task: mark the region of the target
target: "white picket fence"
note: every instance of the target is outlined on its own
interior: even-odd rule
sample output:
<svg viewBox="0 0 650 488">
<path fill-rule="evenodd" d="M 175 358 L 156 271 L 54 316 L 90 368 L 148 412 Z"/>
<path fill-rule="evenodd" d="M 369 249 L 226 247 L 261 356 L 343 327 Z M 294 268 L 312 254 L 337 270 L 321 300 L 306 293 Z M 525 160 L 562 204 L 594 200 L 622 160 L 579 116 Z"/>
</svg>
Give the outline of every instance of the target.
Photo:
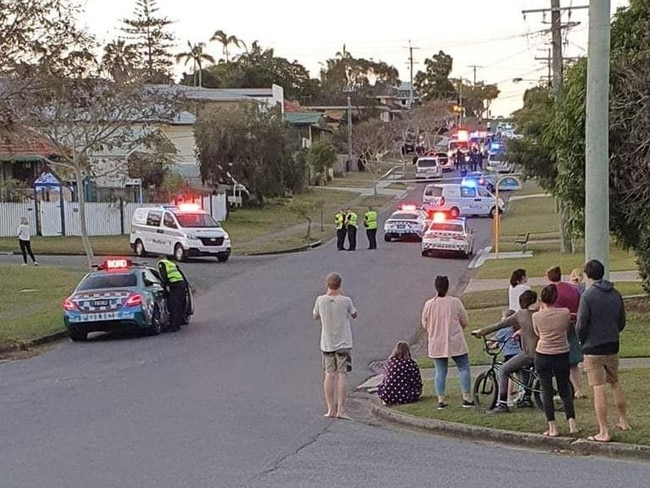
<svg viewBox="0 0 650 488">
<path fill-rule="evenodd" d="M 60 202 L 37 202 L 32 201 L 27 203 L 18 203 L 0 202 L 0 237 L 15 237 L 20 218 L 24 216 L 29 220 L 32 235 L 37 235 L 40 226 L 40 235 L 47 236 L 81 236 L 81 222 L 78 202 L 64 202 L 62 214 Z M 142 205 L 137 203 L 103 202 L 97 203 L 93 202 L 85 204 L 87 231 L 89 236 L 105 236 L 125 234 L 129 234 L 133 212 Z M 227 214 L 226 194 L 220 194 L 203 197 L 201 204 L 217 221 L 225 221 Z M 156 204 L 146 204 L 146 206 L 153 206 Z"/>
</svg>

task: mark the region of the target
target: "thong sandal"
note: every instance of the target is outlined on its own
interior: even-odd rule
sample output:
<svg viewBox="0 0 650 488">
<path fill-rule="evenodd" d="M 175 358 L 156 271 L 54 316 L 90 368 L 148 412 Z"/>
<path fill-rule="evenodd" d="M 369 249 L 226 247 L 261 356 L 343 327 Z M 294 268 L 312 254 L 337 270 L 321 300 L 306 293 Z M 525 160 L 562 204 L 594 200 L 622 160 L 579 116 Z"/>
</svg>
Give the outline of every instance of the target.
<svg viewBox="0 0 650 488">
<path fill-rule="evenodd" d="M 602 443 L 606 443 L 611 442 L 611 439 L 604 440 L 598 439 L 597 440 L 596 436 L 588 436 L 586 439 L 589 441 Z"/>
</svg>

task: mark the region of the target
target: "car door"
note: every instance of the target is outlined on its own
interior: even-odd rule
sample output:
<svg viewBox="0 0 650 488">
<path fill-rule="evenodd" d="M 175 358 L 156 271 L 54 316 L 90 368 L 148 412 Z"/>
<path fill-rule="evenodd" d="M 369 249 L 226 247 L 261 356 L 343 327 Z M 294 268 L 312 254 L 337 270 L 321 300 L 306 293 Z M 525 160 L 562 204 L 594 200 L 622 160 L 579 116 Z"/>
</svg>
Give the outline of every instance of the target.
<svg viewBox="0 0 650 488">
<path fill-rule="evenodd" d="M 147 229 L 147 241 L 144 245 L 148 252 L 156 254 L 157 253 L 163 253 L 164 251 L 162 239 L 163 232 L 160 227 L 162 219 L 162 210 L 149 210 L 146 223 Z"/>
<path fill-rule="evenodd" d="M 475 187 L 463 186 L 460 191 L 461 214 L 470 215 L 474 215 L 478 213 L 478 209 L 480 205 L 480 198 L 479 198 Z"/>
<path fill-rule="evenodd" d="M 146 268 L 143 272 L 143 279 L 147 292 L 151 294 L 153 301 L 157 306 L 160 315 L 159 316 L 162 324 L 169 324 L 169 316 L 167 306 L 167 292 L 158 273 L 150 268 Z"/>
<path fill-rule="evenodd" d="M 491 209 L 495 204 L 493 195 L 484 188 L 478 188 L 478 196 L 480 207 L 480 212 L 478 212 L 482 215 L 489 215 Z"/>
<path fill-rule="evenodd" d="M 162 226 L 163 230 L 162 241 L 164 242 L 163 246 L 165 254 L 173 255 L 175 245 L 177 241 L 178 225 L 174 217 L 171 212 L 165 212 L 163 218 Z"/>
</svg>

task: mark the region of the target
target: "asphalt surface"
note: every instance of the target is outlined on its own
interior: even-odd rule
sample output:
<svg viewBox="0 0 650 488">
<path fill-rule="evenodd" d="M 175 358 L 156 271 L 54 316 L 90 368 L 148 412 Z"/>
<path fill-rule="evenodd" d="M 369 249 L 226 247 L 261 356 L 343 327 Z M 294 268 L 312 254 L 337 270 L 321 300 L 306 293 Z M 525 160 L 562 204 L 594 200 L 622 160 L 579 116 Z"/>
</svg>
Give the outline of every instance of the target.
<svg viewBox="0 0 650 488">
<path fill-rule="evenodd" d="M 572 458 L 460 441 L 355 421 L 323 419 L 318 324 L 310 319 L 314 298 L 324 291 L 324 276 L 331 271 L 342 272 L 344 291 L 353 298 L 360 313 L 354 325 L 355 343 L 351 386 L 371 377 L 370 362 L 385 359 L 395 341 L 409 338 L 417 328 L 422 302 L 431 294 L 434 275 L 447 273 L 454 281 L 466 273 L 467 260 L 421 258 L 419 243 L 379 243 L 379 250 L 367 252 L 363 235 L 357 252 L 337 252 L 333 242 L 312 251 L 278 257 L 236 258 L 223 265 L 210 262 L 183 265 L 190 279 L 206 287 L 197 300 L 193 324 L 179 333 L 154 337 L 93 340 L 84 344 L 61 343 L 39 357 L 0 365 L 0 488 L 80 487 L 266 487 L 431 485 L 458 486 L 486 482 L 494 486 L 546 486 L 551 483 L 572 486 L 647 486 L 648 465 L 587 458 Z M 477 249 L 489 241 L 491 220 L 476 219 Z M 43 258 L 43 263 L 74 265 L 73 258 Z"/>
</svg>

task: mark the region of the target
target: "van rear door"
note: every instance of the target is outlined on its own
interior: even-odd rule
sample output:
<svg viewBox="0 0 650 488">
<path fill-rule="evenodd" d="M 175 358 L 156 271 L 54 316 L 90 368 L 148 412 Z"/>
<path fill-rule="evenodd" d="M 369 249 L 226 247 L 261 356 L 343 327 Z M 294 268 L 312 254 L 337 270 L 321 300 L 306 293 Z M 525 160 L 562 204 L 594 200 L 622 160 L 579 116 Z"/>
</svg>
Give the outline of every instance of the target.
<svg viewBox="0 0 650 488">
<path fill-rule="evenodd" d="M 423 195 L 423 203 L 432 205 L 437 207 L 442 205 L 443 187 L 436 185 L 426 185 Z"/>
</svg>

